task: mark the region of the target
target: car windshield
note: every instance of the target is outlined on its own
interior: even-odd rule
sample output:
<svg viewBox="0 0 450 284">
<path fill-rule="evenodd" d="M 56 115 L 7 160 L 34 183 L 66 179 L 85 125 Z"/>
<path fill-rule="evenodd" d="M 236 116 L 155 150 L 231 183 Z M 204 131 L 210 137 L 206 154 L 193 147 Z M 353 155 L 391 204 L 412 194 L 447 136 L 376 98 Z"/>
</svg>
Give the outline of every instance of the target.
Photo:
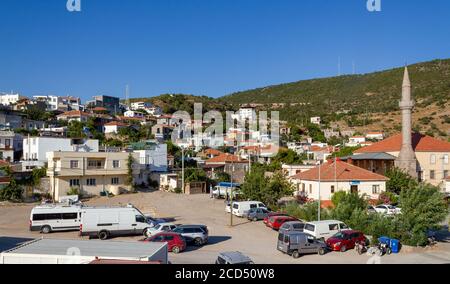
<svg viewBox="0 0 450 284">
<path fill-rule="evenodd" d="M 390 209 L 395 209 L 395 207 L 391 205 L 387 207 Z"/>
<path fill-rule="evenodd" d="M 348 229 L 349 227 L 344 223 L 340 223 L 340 227 L 341 231 L 343 229 Z"/>
<path fill-rule="evenodd" d="M 340 232 L 336 234 L 332 237 L 339 239 L 344 239 L 345 238 L 345 234 L 344 234 Z"/>
</svg>

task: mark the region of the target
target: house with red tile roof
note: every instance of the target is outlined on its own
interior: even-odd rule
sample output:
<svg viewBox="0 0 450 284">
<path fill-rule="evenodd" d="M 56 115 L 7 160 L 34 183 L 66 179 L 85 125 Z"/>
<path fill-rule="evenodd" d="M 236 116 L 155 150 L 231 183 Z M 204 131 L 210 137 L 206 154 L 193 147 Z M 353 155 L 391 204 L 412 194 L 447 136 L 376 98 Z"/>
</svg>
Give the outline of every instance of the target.
<svg viewBox="0 0 450 284">
<path fill-rule="evenodd" d="M 129 125 L 122 122 L 116 121 L 111 121 L 113 122 L 106 123 L 104 126 L 104 133 L 107 134 L 117 134 L 121 128 L 127 128 Z"/>
<path fill-rule="evenodd" d="M 244 181 L 245 175 L 248 171 L 249 167 L 249 161 L 242 159 L 238 156 L 226 153 L 220 155 L 212 158 L 205 161 L 205 168 L 217 169 L 223 167 L 223 171 L 233 176 L 233 182 L 241 183 Z"/>
<path fill-rule="evenodd" d="M 372 200 L 377 200 L 380 194 L 386 191 L 386 182 L 388 178 L 342 161 L 341 160 L 327 162 L 310 170 L 302 172 L 290 178 L 291 182 L 295 185 L 297 190 L 296 195 L 303 195 L 308 197 L 309 199 L 318 200 L 320 190 L 320 201 L 330 201 L 334 193 L 339 191 L 354 192 L 365 195 Z"/>
<path fill-rule="evenodd" d="M 450 178 L 449 176 L 446 180 L 446 183 L 445 192 L 450 195 Z"/>
<path fill-rule="evenodd" d="M 449 176 L 450 170 L 450 142 L 443 141 L 435 138 L 417 133 L 412 133 L 412 147 L 417 159 L 417 169 L 419 180 L 427 182 L 437 186 L 445 187 L 445 179 Z M 398 157 L 402 146 L 402 134 L 397 134 L 379 142 L 373 144 L 359 149 L 354 152 L 356 158 L 359 155 L 386 153 L 395 157 Z"/>
<path fill-rule="evenodd" d="M 65 112 L 57 116 L 57 119 L 60 120 L 65 120 L 70 122 L 73 121 L 86 122 L 91 116 L 90 114 L 82 111 L 72 110 L 74 111 L 71 111 Z"/>
</svg>

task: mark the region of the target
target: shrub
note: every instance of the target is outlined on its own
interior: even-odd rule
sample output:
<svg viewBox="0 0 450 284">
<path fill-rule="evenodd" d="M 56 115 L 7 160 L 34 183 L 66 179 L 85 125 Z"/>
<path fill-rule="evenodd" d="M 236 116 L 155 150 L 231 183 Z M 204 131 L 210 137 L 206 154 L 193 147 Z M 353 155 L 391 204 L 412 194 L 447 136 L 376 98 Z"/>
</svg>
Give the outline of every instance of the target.
<svg viewBox="0 0 450 284">
<path fill-rule="evenodd" d="M 74 195 L 81 196 L 80 189 L 75 187 L 72 187 L 67 193 L 68 196 L 70 196 Z"/>
</svg>

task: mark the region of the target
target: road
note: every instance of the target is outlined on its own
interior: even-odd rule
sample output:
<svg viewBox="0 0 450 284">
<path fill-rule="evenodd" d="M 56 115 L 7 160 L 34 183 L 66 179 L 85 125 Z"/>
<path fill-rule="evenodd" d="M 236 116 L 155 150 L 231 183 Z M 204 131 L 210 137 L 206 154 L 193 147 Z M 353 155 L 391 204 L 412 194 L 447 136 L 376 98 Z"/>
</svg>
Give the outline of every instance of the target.
<svg viewBox="0 0 450 284">
<path fill-rule="evenodd" d="M 385 256 L 380 259 L 371 259 L 365 255 L 360 256 L 353 250 L 344 253 L 332 252 L 323 256 L 315 255 L 309 255 L 296 259 L 283 254 L 276 249 L 277 239 L 277 232 L 265 227 L 262 222 L 249 222 L 243 219 L 234 218 L 235 226 L 229 227 L 230 215 L 225 213 L 223 200 L 210 200 L 209 196 L 203 195 L 188 196 L 162 192 L 155 192 L 151 193 L 140 193 L 120 196 L 111 198 L 106 197 L 96 198 L 86 203 L 90 205 L 115 205 L 131 203 L 140 209 L 143 213 L 147 213 L 159 218 L 172 218 L 176 224 L 204 224 L 208 226 L 210 233 L 210 243 L 202 248 L 189 247 L 187 251 L 177 255 L 169 253 L 169 260 L 176 264 L 199 264 L 214 263 L 218 253 L 226 251 L 240 251 L 249 256 L 258 264 L 314 264 L 318 263 L 337 264 L 347 263 L 352 264 L 364 264 L 370 261 L 398 264 L 402 263 L 409 264 L 428 263 L 426 264 L 450 263 L 450 243 L 445 241 L 432 248 L 420 249 L 413 252 L 403 252 L 395 255 Z M 28 232 L 28 225 L 30 212 L 33 205 L 22 205 L 18 206 L 0 206 L 0 237 L 38 238 L 43 236 L 36 232 Z M 62 233 L 54 233 L 44 236 L 48 238 L 61 238 L 72 239 L 79 238 L 76 232 L 66 232 Z M 116 238 L 122 240 L 136 241 L 143 237 Z"/>
</svg>

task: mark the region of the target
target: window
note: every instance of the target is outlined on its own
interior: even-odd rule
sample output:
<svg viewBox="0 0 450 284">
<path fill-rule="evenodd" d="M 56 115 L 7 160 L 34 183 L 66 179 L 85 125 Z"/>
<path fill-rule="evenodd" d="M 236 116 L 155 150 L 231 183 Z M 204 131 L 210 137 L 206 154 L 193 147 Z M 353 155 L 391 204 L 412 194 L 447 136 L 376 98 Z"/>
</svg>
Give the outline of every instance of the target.
<svg viewBox="0 0 450 284">
<path fill-rule="evenodd" d="M 311 195 L 312 193 L 312 184 L 309 185 L 309 191 Z"/>
<path fill-rule="evenodd" d="M 443 160 L 444 164 L 448 165 L 449 163 L 449 155 L 444 155 L 443 159 L 444 161 Z"/>
<path fill-rule="evenodd" d="M 446 179 L 449 177 L 449 173 L 448 170 L 444 170 L 443 175 L 445 180 Z"/>
<path fill-rule="evenodd" d="M 331 224 L 330 223 L 329 228 L 330 231 L 339 230 L 339 228 L 338 224 Z"/>
<path fill-rule="evenodd" d="M 115 177 L 111 179 L 111 184 L 114 185 L 118 185 L 119 183 L 119 178 L 117 177 Z"/>
<path fill-rule="evenodd" d="M 91 179 L 87 179 L 86 185 L 89 186 L 96 186 L 96 179 L 90 178 Z"/>
<path fill-rule="evenodd" d="M 5 147 L 7 148 L 11 146 L 11 140 L 9 139 L 5 139 Z"/>
<path fill-rule="evenodd" d="M 69 182 L 71 188 L 74 187 L 79 187 L 80 185 L 80 180 L 78 179 L 71 179 Z"/>
<path fill-rule="evenodd" d="M 91 168 L 95 168 L 99 169 L 102 168 L 102 161 L 98 160 L 91 160 L 89 161 L 88 162 L 88 167 Z"/>
<path fill-rule="evenodd" d="M 116 160 L 114 160 L 113 163 L 113 168 L 120 168 L 120 161 Z"/>
<path fill-rule="evenodd" d="M 335 193 L 335 186 L 331 186 L 331 192 L 332 194 Z"/>
<path fill-rule="evenodd" d="M 136 215 L 135 218 L 136 222 L 141 223 L 146 223 L 146 220 L 144 216 L 140 215 Z"/>
<path fill-rule="evenodd" d="M 380 185 L 373 185 L 372 188 L 372 194 L 379 194 L 380 192 Z"/>
<path fill-rule="evenodd" d="M 435 154 L 431 154 L 430 157 L 430 164 L 436 164 L 436 155 Z"/>
<path fill-rule="evenodd" d="M 430 179 L 433 180 L 435 179 L 435 172 L 436 171 L 432 170 L 430 172 Z"/>
<path fill-rule="evenodd" d="M 78 214 L 76 213 L 63 213 L 62 215 L 62 219 L 65 220 L 74 220 L 78 218 Z"/>
<path fill-rule="evenodd" d="M 79 168 L 79 161 L 75 160 L 71 160 L 70 163 L 70 168 L 73 169 Z"/>
</svg>

